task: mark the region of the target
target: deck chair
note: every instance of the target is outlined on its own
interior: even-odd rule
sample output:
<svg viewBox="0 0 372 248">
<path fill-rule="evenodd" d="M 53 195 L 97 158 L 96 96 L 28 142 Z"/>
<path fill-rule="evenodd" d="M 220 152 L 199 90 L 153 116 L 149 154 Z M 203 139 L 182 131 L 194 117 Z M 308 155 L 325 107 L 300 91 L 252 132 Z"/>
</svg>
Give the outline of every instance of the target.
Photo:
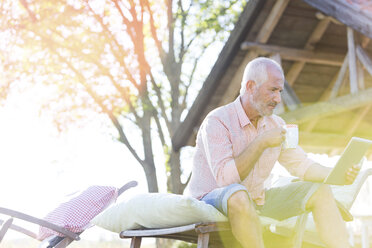
<svg viewBox="0 0 372 248">
<path fill-rule="evenodd" d="M 131 238 L 131 248 L 140 248 L 142 238 L 148 237 L 159 238 L 166 238 L 185 241 L 187 242 L 196 243 L 198 248 L 217 247 L 240 247 L 232 236 L 231 230 L 228 222 L 219 222 L 203 223 L 202 222 L 188 225 L 168 228 L 151 228 L 153 229 L 144 228 L 136 230 L 125 230 L 120 233 L 120 238 Z M 314 225 L 311 213 L 304 213 L 304 214 L 281 221 L 278 221 L 267 217 L 259 216 L 264 230 L 264 241 L 268 237 L 272 238 L 272 235 L 279 236 L 284 243 L 280 245 L 277 243 L 271 247 L 289 247 L 299 248 L 306 243 L 313 247 L 324 247 L 324 244 L 321 242 Z M 332 190 L 341 210 L 344 219 L 349 221 L 353 219 L 348 211 L 352 206 L 361 188 L 365 181 L 372 173 L 372 169 L 368 169 L 360 172 L 358 176 L 352 185 L 340 186 L 331 186 Z M 273 244 L 267 244 L 268 248 Z"/>
<path fill-rule="evenodd" d="M 64 248 L 74 241 L 80 240 L 80 235 L 85 229 L 91 226 L 87 226 L 78 229 L 71 227 L 69 228 L 54 224 L 59 223 L 58 220 L 61 221 L 60 214 L 63 209 L 79 202 L 84 201 L 94 205 L 90 210 L 95 210 L 91 214 L 97 214 L 102 211 L 120 195 L 128 189 L 137 185 L 137 181 L 131 181 L 123 185 L 119 190 L 113 187 L 99 186 L 93 186 L 82 192 L 78 200 L 78 196 L 74 198 L 74 202 L 70 201 L 62 204 L 57 208 L 47 215 L 45 219 L 40 219 L 24 213 L 6 208 L 0 207 L 0 214 L 10 217 L 5 220 L 0 220 L 0 243 L 9 229 L 22 233 L 32 238 L 40 240 L 41 242 L 39 247 L 58 248 Z M 38 225 L 39 225 L 40 229 L 39 235 L 18 225 L 13 224 L 14 218 Z M 102 198 L 98 198 L 97 194 L 99 194 L 104 191 L 93 191 L 99 187 L 99 189 L 113 189 L 111 194 L 102 195 Z M 92 197 L 98 200 L 92 204 L 87 198 L 82 199 L 81 197 Z M 81 216 L 82 222 L 89 222 L 88 216 Z M 79 230 L 76 232 L 73 230 Z"/>
</svg>

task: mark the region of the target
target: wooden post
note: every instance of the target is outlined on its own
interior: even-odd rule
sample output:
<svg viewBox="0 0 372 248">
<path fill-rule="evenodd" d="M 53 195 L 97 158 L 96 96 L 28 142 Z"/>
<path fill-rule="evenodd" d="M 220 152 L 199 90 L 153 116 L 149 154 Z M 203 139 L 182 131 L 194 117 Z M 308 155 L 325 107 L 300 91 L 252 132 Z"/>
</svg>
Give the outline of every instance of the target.
<svg viewBox="0 0 372 248">
<path fill-rule="evenodd" d="M 202 233 L 198 235 L 198 239 L 197 248 L 208 248 L 209 238 L 209 233 Z"/>
<path fill-rule="evenodd" d="M 358 86 L 360 90 L 364 90 L 365 88 L 364 77 L 364 73 L 363 66 L 360 61 L 357 61 L 357 70 L 358 82 Z"/>
<path fill-rule="evenodd" d="M 349 64 L 349 70 L 350 86 L 350 90 L 351 94 L 354 94 L 358 92 L 358 87 L 357 80 L 358 82 L 357 75 L 356 58 L 355 43 L 354 38 L 354 34 L 352 28 L 348 27 L 347 28 L 348 50 Z"/>
<path fill-rule="evenodd" d="M 140 248 L 141 244 L 141 239 L 143 238 L 139 237 L 132 237 L 131 241 L 130 248 Z"/>
<path fill-rule="evenodd" d="M 370 74 L 372 75 L 372 61 L 362 47 L 358 45 L 356 49 L 356 51 L 358 58 L 363 65 L 369 73 Z"/>
<path fill-rule="evenodd" d="M 337 76 L 336 82 L 335 82 L 333 87 L 329 96 L 329 99 L 333 99 L 336 97 L 342 82 L 344 78 L 346 72 L 349 59 L 349 55 L 347 54 L 345 57 L 344 61 L 340 70 Z"/>
</svg>

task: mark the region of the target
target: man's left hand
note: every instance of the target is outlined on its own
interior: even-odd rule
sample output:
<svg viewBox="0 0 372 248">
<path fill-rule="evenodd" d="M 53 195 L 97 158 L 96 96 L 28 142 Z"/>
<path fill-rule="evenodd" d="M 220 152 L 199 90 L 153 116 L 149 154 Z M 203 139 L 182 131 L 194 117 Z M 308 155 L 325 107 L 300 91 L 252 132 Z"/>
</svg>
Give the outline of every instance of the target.
<svg viewBox="0 0 372 248">
<path fill-rule="evenodd" d="M 357 164 L 355 165 L 354 165 L 350 168 L 347 170 L 346 175 L 346 184 L 349 185 L 353 183 L 359 172 L 361 168 L 361 166 Z"/>
</svg>

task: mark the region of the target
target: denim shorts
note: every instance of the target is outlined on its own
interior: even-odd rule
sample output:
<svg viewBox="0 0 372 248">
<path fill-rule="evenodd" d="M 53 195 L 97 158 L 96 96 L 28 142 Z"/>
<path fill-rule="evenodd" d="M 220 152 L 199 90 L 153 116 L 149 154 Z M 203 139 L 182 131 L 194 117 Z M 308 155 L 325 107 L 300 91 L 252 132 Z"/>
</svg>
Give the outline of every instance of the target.
<svg viewBox="0 0 372 248">
<path fill-rule="evenodd" d="M 279 187 L 269 189 L 265 193 L 265 204 L 261 206 L 256 204 L 252 201 L 254 206 L 259 214 L 259 215 L 268 217 L 279 220 L 283 220 L 306 212 L 306 204 L 310 197 L 316 192 L 320 185 L 321 184 L 316 183 L 299 181 Z M 250 199 L 250 194 L 244 186 L 240 184 L 232 184 L 225 187 L 215 189 L 204 196 L 201 200 L 215 207 L 222 213 L 228 216 L 227 201 L 236 191 L 246 191 Z"/>
<path fill-rule="evenodd" d="M 204 196 L 201 200 L 202 201 L 217 208 L 219 211 L 227 216 L 228 215 L 227 206 L 228 199 L 235 193 L 238 191 L 246 191 L 249 197 L 249 194 L 245 186 L 235 183 L 236 184 L 231 184 L 227 186 L 221 188 L 217 188 L 213 190 Z"/>
</svg>

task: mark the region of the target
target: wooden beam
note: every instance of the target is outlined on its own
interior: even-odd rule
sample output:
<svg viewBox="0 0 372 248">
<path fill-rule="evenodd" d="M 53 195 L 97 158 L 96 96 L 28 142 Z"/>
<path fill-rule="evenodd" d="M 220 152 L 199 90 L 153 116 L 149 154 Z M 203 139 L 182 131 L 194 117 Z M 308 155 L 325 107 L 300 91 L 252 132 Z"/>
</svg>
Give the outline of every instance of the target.
<svg viewBox="0 0 372 248">
<path fill-rule="evenodd" d="M 346 136 L 338 134 L 333 133 L 329 133 L 311 132 L 300 131 L 299 136 L 299 145 L 304 148 L 305 147 L 313 147 L 326 149 L 333 148 L 331 149 L 338 148 L 344 148 L 347 144 L 348 140 L 347 140 Z"/>
<path fill-rule="evenodd" d="M 302 49 L 298 49 L 280 46 L 272 45 L 268 45 L 260 43 L 252 42 L 246 42 L 242 43 L 241 49 L 246 50 L 250 50 L 254 49 L 257 53 L 261 55 L 265 55 L 273 53 L 279 53 L 282 58 L 283 59 L 295 61 L 300 61 L 310 63 L 328 65 L 337 66 L 341 66 L 343 62 L 344 55 L 340 54 L 323 52 L 315 52 L 307 50 Z"/>
<path fill-rule="evenodd" d="M 348 55 L 346 55 L 344 59 L 343 65 L 341 67 L 338 73 L 334 76 L 329 85 L 322 95 L 319 99 L 320 102 L 326 101 L 330 99 L 334 99 L 336 97 L 339 90 L 345 77 L 346 72 L 348 63 Z M 318 118 L 316 118 L 305 124 L 304 130 L 308 132 L 312 131 L 316 125 L 318 121 Z"/>
<path fill-rule="evenodd" d="M 326 101 L 329 99 L 336 97 L 338 91 L 341 85 L 346 73 L 348 59 L 348 55 L 346 55 L 344 61 L 343 65 L 340 70 L 338 74 L 331 81 L 331 82 L 320 98 L 319 101 Z M 363 48 L 367 47 L 370 41 L 370 39 L 364 36 L 361 42 L 361 46 L 357 45 L 357 50 L 356 48 L 358 58 L 361 60 L 360 57 L 364 57 L 363 52 Z M 317 119 L 314 120 L 306 124 L 305 130 L 309 132 L 314 128 L 317 122 Z"/>
<path fill-rule="evenodd" d="M 371 88 L 352 95 L 348 95 L 335 98 L 326 102 L 321 102 L 308 106 L 299 108 L 293 111 L 282 114 L 281 117 L 288 123 L 303 123 L 317 118 L 321 118 L 344 112 L 370 104 L 372 104 L 372 88 Z"/>
<path fill-rule="evenodd" d="M 372 74 L 372 61 L 369 57 L 367 53 L 365 51 L 361 46 L 357 45 L 356 52 L 358 58 L 363 65 L 366 69 L 371 76 Z"/>
<path fill-rule="evenodd" d="M 365 89 L 364 74 L 363 64 L 359 61 L 357 61 L 357 69 L 358 83 L 358 87 L 360 90 L 364 90 Z"/>
<path fill-rule="evenodd" d="M 349 72 L 350 90 L 351 94 L 354 94 L 358 92 L 358 79 L 357 75 L 356 58 L 354 35 L 352 28 L 348 27 L 347 26 L 348 54 Z"/>
<path fill-rule="evenodd" d="M 354 7 L 348 1 L 340 0 L 325 1 L 323 0 L 302 0 L 310 5 L 321 11 L 326 15 L 331 16 L 335 18 L 347 26 L 349 26 L 372 39 L 372 16 L 366 11 L 361 11 Z"/>
<path fill-rule="evenodd" d="M 256 38 L 256 42 L 266 43 L 270 37 L 275 27 L 279 21 L 281 17 L 289 2 L 289 0 L 277 0 L 270 13 L 267 17 L 264 24 L 262 26 Z"/>
<path fill-rule="evenodd" d="M 330 22 L 330 18 L 324 18 L 319 22 L 313 31 L 306 43 L 304 47 L 305 50 L 310 50 L 310 51 L 314 50 L 316 44 L 321 38 L 328 27 Z M 295 62 L 291 67 L 288 72 L 286 76 L 286 78 L 290 86 L 292 86 L 296 80 L 298 76 L 302 70 L 305 64 L 305 62 L 301 61 L 299 62 Z"/>
<path fill-rule="evenodd" d="M 361 109 L 355 114 L 355 118 L 351 120 L 351 121 L 346 128 L 347 132 L 346 131 L 346 136 L 349 138 L 351 138 L 354 133 L 359 125 L 370 110 L 372 105 L 372 104 L 369 104 Z"/>
<path fill-rule="evenodd" d="M 337 95 L 344 79 L 347 68 L 348 62 L 349 62 L 348 55 L 349 54 L 347 54 L 344 59 L 344 61 L 337 75 L 336 81 L 334 83 L 329 95 L 328 94 L 329 99 L 334 99 Z M 328 100 L 322 95 L 321 100 Z M 327 89 L 325 93 L 328 91 Z"/>
<path fill-rule="evenodd" d="M 289 2 L 289 0 L 277 0 L 270 12 L 256 37 L 255 41 L 261 43 L 266 43 L 271 35 L 272 32 L 279 21 L 281 17 Z M 244 58 L 231 81 L 231 82 L 224 95 L 222 98 L 221 105 L 226 104 L 232 101 L 236 96 L 240 88 L 241 82 L 245 67 L 247 63 L 259 55 L 254 51 L 249 51 Z"/>
<path fill-rule="evenodd" d="M 347 137 L 347 140 L 350 140 L 357 129 L 359 125 L 370 110 L 372 106 L 372 104 L 370 104 L 362 108 L 355 114 L 355 118 L 352 119 L 345 129 L 346 130 L 345 137 Z M 340 153 L 342 151 L 340 148 L 336 148 L 336 150 L 330 152 L 336 154 Z"/>
</svg>

